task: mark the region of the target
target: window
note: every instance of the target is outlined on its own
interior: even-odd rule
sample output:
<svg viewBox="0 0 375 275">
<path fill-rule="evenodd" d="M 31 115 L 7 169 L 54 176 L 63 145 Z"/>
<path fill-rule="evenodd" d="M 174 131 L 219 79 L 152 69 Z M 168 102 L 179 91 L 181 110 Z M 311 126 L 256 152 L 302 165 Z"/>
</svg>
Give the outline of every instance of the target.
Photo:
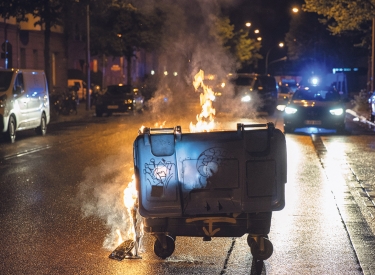
<svg viewBox="0 0 375 275">
<path fill-rule="evenodd" d="M 18 88 L 18 91 L 23 92 L 24 90 L 23 76 L 22 74 L 18 74 L 15 81 L 13 89 L 13 92 L 16 92 Z"/>
</svg>

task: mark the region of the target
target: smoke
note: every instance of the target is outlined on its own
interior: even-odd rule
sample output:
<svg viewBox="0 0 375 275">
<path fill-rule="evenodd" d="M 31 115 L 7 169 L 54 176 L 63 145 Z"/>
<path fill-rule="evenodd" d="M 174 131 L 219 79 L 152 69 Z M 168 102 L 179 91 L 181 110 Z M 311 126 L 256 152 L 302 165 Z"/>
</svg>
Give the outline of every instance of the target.
<svg viewBox="0 0 375 275">
<path fill-rule="evenodd" d="M 134 5 L 143 9 L 147 12 L 157 7 L 162 9 L 166 16 L 163 29 L 160 35 L 163 47 L 158 54 L 158 72 L 168 72 L 168 74 L 161 73 L 158 77 L 157 90 L 147 104 L 150 114 L 149 119 L 163 126 L 169 118 L 181 117 L 186 119 L 187 114 L 195 116 L 199 113 L 199 100 L 199 95 L 195 92 L 192 82 L 194 76 L 199 70 L 203 70 L 206 74 L 214 74 L 220 79 L 235 71 L 236 63 L 226 50 L 216 42 L 212 35 L 215 30 L 214 25 L 214 18 L 220 15 L 221 4 L 228 5 L 233 1 L 195 0 L 184 1 L 164 0 L 153 1 L 147 0 L 137 0 Z M 110 250 L 114 249 L 118 244 L 118 229 L 122 236 L 126 236 L 129 228 L 133 226 L 132 219 L 125 208 L 123 199 L 124 191 L 134 172 L 131 164 L 117 155 L 107 159 L 97 167 L 88 168 L 84 172 L 85 180 L 80 184 L 78 196 L 85 217 L 93 216 L 104 220 L 109 232 L 103 243 L 103 247 Z M 239 112 L 238 108 L 232 109 Z M 178 72 L 176 76 L 173 72 Z"/>
<path fill-rule="evenodd" d="M 156 120 L 159 124 L 171 117 L 186 117 L 186 112 L 191 113 L 194 111 L 186 108 L 194 104 L 199 104 L 199 94 L 195 93 L 191 83 L 195 76 L 201 69 L 207 74 L 216 75 L 218 79 L 224 79 L 229 73 L 233 73 L 236 69 L 236 62 L 229 52 L 217 41 L 217 28 L 215 24 L 216 19 L 221 15 L 221 10 L 223 6 L 228 6 L 234 1 L 211 0 L 207 1 L 195 0 L 184 1 L 162 0 L 154 1 L 145 0 L 141 1 L 137 1 L 137 7 L 147 12 L 157 8 L 163 11 L 165 18 L 162 31 L 160 37 L 162 46 L 157 54 L 158 59 L 156 71 L 160 73 L 152 78 L 158 78 L 157 88 L 153 95 L 152 99 L 148 101 L 147 105 L 152 119 Z M 233 94 L 228 88 L 228 93 Z"/>
<path fill-rule="evenodd" d="M 118 240 L 119 236 L 117 231 L 119 230 L 122 236 L 129 237 L 127 232 L 131 231 L 133 227 L 132 217 L 130 217 L 124 206 L 124 190 L 131 179 L 133 172 L 127 161 L 118 156 L 112 156 L 107 159 L 97 167 L 88 167 L 84 172 L 84 181 L 80 183 L 77 197 L 81 205 L 82 212 L 85 217 L 97 217 L 105 221 L 105 224 L 109 231 L 103 243 L 103 247 L 110 250 L 115 248 L 118 244 Z"/>
</svg>

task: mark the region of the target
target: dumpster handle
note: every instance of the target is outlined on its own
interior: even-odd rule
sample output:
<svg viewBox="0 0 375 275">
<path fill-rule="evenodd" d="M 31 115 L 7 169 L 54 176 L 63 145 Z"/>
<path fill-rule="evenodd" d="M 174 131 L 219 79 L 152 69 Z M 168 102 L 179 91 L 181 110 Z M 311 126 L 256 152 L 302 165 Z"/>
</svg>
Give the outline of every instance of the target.
<svg viewBox="0 0 375 275">
<path fill-rule="evenodd" d="M 258 127 L 267 128 L 267 146 L 265 150 L 264 151 L 256 152 L 247 152 L 253 157 L 263 157 L 268 155 L 270 151 L 271 139 L 273 136 L 275 128 L 274 124 L 271 122 L 266 123 L 268 124 L 244 124 L 238 123 L 237 126 L 237 131 L 238 133 L 242 133 L 245 129 L 246 128 L 260 128 Z"/>
<path fill-rule="evenodd" d="M 273 123 L 271 122 L 269 122 L 265 124 L 246 124 L 238 123 L 237 126 L 237 131 L 242 131 L 246 129 L 244 128 L 266 128 L 270 131 L 273 131 L 275 127 Z"/>
<path fill-rule="evenodd" d="M 143 128 L 143 132 L 138 131 L 140 132 L 139 133 L 144 135 L 145 136 L 144 141 L 145 145 L 148 146 L 151 144 L 150 137 L 153 134 L 174 134 L 177 140 L 180 141 L 181 139 L 181 132 L 182 134 L 181 126 L 177 126 L 174 128 L 149 128 L 147 127 Z"/>
</svg>

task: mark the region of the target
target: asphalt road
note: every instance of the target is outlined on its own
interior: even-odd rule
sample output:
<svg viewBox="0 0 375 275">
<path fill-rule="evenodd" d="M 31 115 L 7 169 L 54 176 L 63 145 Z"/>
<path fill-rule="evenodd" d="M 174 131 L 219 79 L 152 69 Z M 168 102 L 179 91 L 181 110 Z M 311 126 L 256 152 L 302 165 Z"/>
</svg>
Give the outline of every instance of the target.
<svg viewBox="0 0 375 275">
<path fill-rule="evenodd" d="M 372 165 L 373 133 L 355 123 L 350 125 L 350 134 L 342 136 L 333 134 L 314 136 L 302 133 L 286 135 L 288 155 L 288 182 L 286 186 L 286 206 L 283 210 L 274 212 L 269 237 L 274 247 L 274 254 L 260 266 L 255 266 L 245 236 L 241 238 L 213 238 L 211 242 L 203 242 L 201 238 L 178 237 L 174 254 L 165 260 L 160 259 L 153 254 L 153 236 L 145 235 L 142 242 L 141 259 L 117 261 L 108 258 L 115 245 L 112 241 L 116 238 L 116 229 L 126 230 L 130 225 L 122 200 L 123 191 L 131 180 L 132 172 L 132 144 L 141 125 L 149 126 L 151 122 L 170 126 L 181 125 L 184 132 L 195 118 L 195 109 L 181 115 L 172 115 L 166 122 L 153 113 L 133 116 L 124 115 L 96 118 L 92 111 L 85 111 L 82 105 L 77 114 L 58 118 L 51 123 L 46 137 L 38 137 L 31 131 L 19 133 L 15 144 L 0 143 L 0 188 L 1 204 L 0 213 L 1 233 L 0 269 L 2 274 L 374 274 L 374 235 L 372 193 L 375 181 Z M 282 119 L 278 116 L 248 119 L 234 118 L 218 115 L 220 128 L 234 128 L 237 122 L 259 122 L 272 121 L 281 129 Z"/>
</svg>

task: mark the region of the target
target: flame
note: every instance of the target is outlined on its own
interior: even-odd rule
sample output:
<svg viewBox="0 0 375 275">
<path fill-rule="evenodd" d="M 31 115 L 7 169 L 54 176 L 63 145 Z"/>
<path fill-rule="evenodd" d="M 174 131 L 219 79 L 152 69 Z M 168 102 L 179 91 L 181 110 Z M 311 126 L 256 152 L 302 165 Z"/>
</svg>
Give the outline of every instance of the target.
<svg viewBox="0 0 375 275">
<path fill-rule="evenodd" d="M 208 132 L 214 129 L 215 125 L 214 119 L 215 115 L 215 110 L 212 105 L 212 103 L 215 97 L 213 90 L 209 87 L 205 85 L 203 81 L 204 79 L 204 71 L 200 70 L 194 77 L 193 85 L 196 91 L 201 87 L 203 91 L 200 95 L 200 103 L 202 107 L 201 113 L 197 115 L 196 120 L 197 118 L 197 123 L 194 125 L 191 121 L 190 126 L 190 132 Z"/>
<path fill-rule="evenodd" d="M 124 205 L 128 215 L 124 215 L 123 217 L 127 222 L 127 231 L 123 228 L 119 229 L 119 228 L 115 230 L 117 237 L 117 246 L 121 245 L 124 241 L 129 239 L 133 240 L 138 244 L 138 249 L 142 250 L 141 245 L 141 239 L 144 233 L 143 228 L 143 222 L 137 210 L 138 205 L 137 203 L 138 197 L 138 193 L 136 189 L 135 174 L 132 175 L 132 180 L 124 190 L 123 193 L 123 199 Z"/>
<path fill-rule="evenodd" d="M 166 121 L 161 122 L 163 123 L 156 122 L 154 125 L 155 127 L 162 128 L 165 126 L 166 122 Z"/>
<path fill-rule="evenodd" d="M 125 241 L 123 240 L 122 235 L 120 229 L 116 229 L 117 237 L 117 245 L 119 245 L 123 242 Z"/>
<path fill-rule="evenodd" d="M 133 173 L 132 178 L 132 180 L 124 190 L 124 205 L 128 213 L 128 216 L 134 219 L 130 221 L 132 223 L 136 222 L 134 220 L 137 217 L 133 216 L 136 215 L 136 207 L 138 195 L 136 188 L 135 181 L 135 176 Z M 126 234 L 131 239 L 135 240 L 136 235 L 134 226 L 130 226 Z"/>
<path fill-rule="evenodd" d="M 143 131 L 145 127 L 146 126 L 142 125 L 139 130 L 140 133 L 143 133 Z"/>
</svg>

